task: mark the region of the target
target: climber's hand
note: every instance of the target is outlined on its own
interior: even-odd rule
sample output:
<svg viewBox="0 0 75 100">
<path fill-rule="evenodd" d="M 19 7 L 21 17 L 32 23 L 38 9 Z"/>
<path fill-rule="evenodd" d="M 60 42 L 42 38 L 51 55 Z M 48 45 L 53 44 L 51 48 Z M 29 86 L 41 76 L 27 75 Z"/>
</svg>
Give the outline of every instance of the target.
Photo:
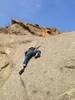
<svg viewBox="0 0 75 100">
<path fill-rule="evenodd" d="M 35 60 L 36 59 L 40 57 L 40 54 L 38 52 L 35 56 Z"/>
<path fill-rule="evenodd" d="M 36 52 L 35 59 L 36 59 L 40 57 L 41 56 L 41 52 L 40 50 L 37 54 Z"/>
</svg>

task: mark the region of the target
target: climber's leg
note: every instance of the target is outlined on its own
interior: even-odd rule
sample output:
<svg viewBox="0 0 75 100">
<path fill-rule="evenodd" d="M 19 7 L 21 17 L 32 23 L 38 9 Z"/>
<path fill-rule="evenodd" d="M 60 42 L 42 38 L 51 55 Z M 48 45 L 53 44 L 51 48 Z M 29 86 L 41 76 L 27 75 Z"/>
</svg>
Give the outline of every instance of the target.
<svg viewBox="0 0 75 100">
<path fill-rule="evenodd" d="M 24 71 L 26 67 L 25 63 L 24 65 L 23 63 L 23 67 L 20 71 L 19 74 L 21 75 Z"/>
<path fill-rule="evenodd" d="M 26 56 L 24 62 L 23 63 L 23 67 L 20 71 L 19 74 L 22 75 L 22 74 L 27 66 L 27 65 L 29 61 L 30 60 L 28 56 Z"/>
</svg>

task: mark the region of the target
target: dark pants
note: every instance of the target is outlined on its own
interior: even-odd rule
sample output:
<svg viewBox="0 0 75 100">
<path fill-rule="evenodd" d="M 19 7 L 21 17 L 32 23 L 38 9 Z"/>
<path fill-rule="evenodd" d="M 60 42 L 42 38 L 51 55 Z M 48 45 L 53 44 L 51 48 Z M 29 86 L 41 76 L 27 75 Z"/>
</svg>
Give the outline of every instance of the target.
<svg viewBox="0 0 75 100">
<path fill-rule="evenodd" d="M 40 57 L 41 51 L 37 50 L 32 50 L 27 53 L 25 53 L 25 58 L 23 64 L 26 64 L 24 65 L 23 65 L 23 69 L 19 72 L 20 76 L 24 71 L 24 70 L 26 67 L 31 58 L 35 56 L 35 58 L 36 58 Z M 37 53 L 37 57 L 36 55 Z"/>
<path fill-rule="evenodd" d="M 26 54 L 25 59 L 23 63 L 23 64 L 27 65 L 30 60 L 32 57 L 33 56 L 27 55 Z"/>
<path fill-rule="evenodd" d="M 25 59 L 23 63 L 23 64 L 27 65 L 31 58 L 35 56 L 37 52 L 38 53 L 40 51 L 34 50 L 36 51 L 32 51 L 25 55 Z"/>
</svg>

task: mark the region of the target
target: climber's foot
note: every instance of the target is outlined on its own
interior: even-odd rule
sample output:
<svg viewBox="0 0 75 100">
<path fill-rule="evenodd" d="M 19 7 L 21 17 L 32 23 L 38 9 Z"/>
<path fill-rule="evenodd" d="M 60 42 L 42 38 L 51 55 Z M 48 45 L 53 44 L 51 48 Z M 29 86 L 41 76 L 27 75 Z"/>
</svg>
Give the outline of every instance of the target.
<svg viewBox="0 0 75 100">
<path fill-rule="evenodd" d="M 24 73 L 24 68 L 20 70 L 19 75 L 22 75 L 23 71 Z"/>
</svg>

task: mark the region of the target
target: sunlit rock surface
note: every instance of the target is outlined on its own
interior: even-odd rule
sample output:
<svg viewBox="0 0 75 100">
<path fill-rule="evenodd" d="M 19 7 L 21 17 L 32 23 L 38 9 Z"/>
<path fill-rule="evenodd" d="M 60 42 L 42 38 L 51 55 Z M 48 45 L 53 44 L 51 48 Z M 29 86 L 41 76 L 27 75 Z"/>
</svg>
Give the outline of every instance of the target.
<svg viewBox="0 0 75 100">
<path fill-rule="evenodd" d="M 69 32 L 58 34 L 53 35 L 46 33 L 44 28 L 41 28 L 37 25 L 27 24 L 20 21 L 15 20 L 13 20 L 11 26 L 5 27 L 7 28 L 0 29 L 0 100 L 75 100 L 75 32 Z M 23 60 L 24 58 L 24 53 L 30 46 L 40 46 L 39 50 L 40 49 L 42 53 L 40 58 L 36 59 L 32 58 L 28 64 L 28 65 L 25 70 L 21 77 L 18 73 L 22 67 Z M 39 31 L 35 30 L 34 28 L 32 30 L 32 27 L 34 27 L 38 28 Z M 42 34 L 42 30 L 44 30 L 43 32 Z M 31 34 L 34 32 L 35 34 Z M 6 31 L 3 30 L 5 29 Z M 41 33 L 38 32 L 40 31 Z"/>
</svg>

